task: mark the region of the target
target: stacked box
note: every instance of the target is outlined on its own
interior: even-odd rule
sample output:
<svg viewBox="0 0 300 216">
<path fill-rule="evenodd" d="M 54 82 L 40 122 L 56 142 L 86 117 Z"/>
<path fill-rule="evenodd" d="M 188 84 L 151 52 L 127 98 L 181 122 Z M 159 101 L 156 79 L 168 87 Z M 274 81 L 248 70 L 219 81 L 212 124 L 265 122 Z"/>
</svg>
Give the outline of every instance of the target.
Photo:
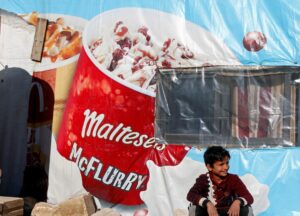
<svg viewBox="0 0 300 216">
<path fill-rule="evenodd" d="M 22 216 L 23 214 L 23 208 L 24 202 L 22 198 L 16 197 L 8 197 L 0 196 L 0 216 Z"/>
</svg>

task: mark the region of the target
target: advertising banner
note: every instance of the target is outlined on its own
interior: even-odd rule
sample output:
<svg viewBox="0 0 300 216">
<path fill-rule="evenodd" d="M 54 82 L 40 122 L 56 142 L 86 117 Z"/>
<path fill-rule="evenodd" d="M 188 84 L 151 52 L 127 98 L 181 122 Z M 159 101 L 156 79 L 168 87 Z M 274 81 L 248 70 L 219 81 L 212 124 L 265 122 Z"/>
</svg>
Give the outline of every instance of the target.
<svg viewBox="0 0 300 216">
<path fill-rule="evenodd" d="M 203 159 L 203 153 L 208 144 L 218 144 L 213 138 L 198 145 L 188 142 L 190 136 L 184 121 L 190 116 L 177 110 L 174 104 L 168 103 L 182 118 L 170 127 L 171 115 L 167 116 L 164 131 L 181 134 L 171 142 L 158 142 L 155 132 L 155 121 L 157 117 L 156 96 L 159 92 L 156 86 L 160 69 L 185 68 L 201 68 L 197 71 L 199 83 L 208 84 L 203 77 L 217 66 L 223 73 L 225 67 L 255 67 L 259 73 L 266 67 L 293 67 L 293 72 L 286 82 L 274 82 L 287 70 L 277 71 L 268 70 L 267 79 L 245 73 L 235 77 L 235 86 L 227 92 L 219 86 L 222 81 L 213 82 L 215 87 L 212 91 L 227 95 L 230 100 L 220 96 L 218 102 L 223 109 L 226 104 L 233 109 L 229 127 L 222 128 L 232 135 L 240 136 L 248 143 L 230 148 L 231 160 L 229 173 L 238 174 L 254 198 L 252 206 L 255 215 L 300 215 L 299 199 L 300 161 L 298 134 L 298 91 L 299 63 L 300 5 L 292 0 L 261 1 L 245 0 L 241 1 L 193 0 L 158 1 L 152 0 L 127 1 L 65 0 L 1 0 L 0 46 L 6 51 L 0 53 L 0 63 L 9 68 L 16 65 L 27 71 L 32 81 L 28 86 L 27 103 L 22 103 L 26 112 L 23 116 L 23 125 L 27 131 L 22 140 L 15 140 L 13 145 L 22 147 L 28 153 L 19 153 L 22 160 L 11 164 L 18 164 L 20 169 L 29 164 L 40 163 L 46 168 L 49 179 L 48 202 L 55 204 L 79 194 L 87 192 L 93 195 L 99 208 L 112 208 L 124 216 L 151 216 L 188 215 L 189 203 L 185 197 L 199 175 L 207 172 Z M 42 62 L 32 62 L 29 55 L 21 56 L 28 64 L 12 64 L 19 61 L 17 56 L 4 54 L 14 52 L 20 48 L 7 33 L 27 36 L 26 49 L 30 54 L 33 45 L 34 31 L 40 18 L 48 19 Z M 0 168 L 9 166 L 8 160 L 2 156 L 9 148 L 1 143 Z M 202 126 L 193 135 L 208 130 L 202 120 L 206 114 L 202 109 L 196 120 Z M 188 113 L 199 114 L 184 100 L 178 100 L 181 108 Z M 212 94 L 208 91 L 200 97 L 210 108 Z M 2 124 L 0 134 L 13 134 L 13 127 Z M 196 95 L 199 88 L 185 86 L 185 94 Z M 9 181 L 0 185 L 1 193 L 17 193 L 17 191 L 5 192 Z M 179 84 L 180 79 L 171 73 L 169 83 Z M 256 127 L 254 118 L 264 120 L 264 126 Z M 263 128 L 280 128 L 276 133 L 270 130 L 263 134 Z M 266 142 L 264 138 L 276 138 L 276 143 Z M 267 86 L 265 80 L 273 80 L 274 87 Z M 16 175 L 19 190 L 22 176 Z M 284 143 L 286 133 L 290 134 L 288 144 Z M 9 173 L 9 169 L 4 169 L 3 180 Z M 247 122 L 239 117 L 247 114 Z M 250 82 L 242 77 L 254 77 Z M 254 143 L 251 138 L 263 138 Z M 7 48 L 6 44 L 12 44 L 12 49 Z M 250 112 L 253 107 L 258 113 Z M 20 86 L 15 84 L 16 92 Z M 271 104 L 272 110 L 265 104 Z M 8 111 L 1 108 L 3 114 Z M 8 141 L 0 138 L 3 143 Z"/>
</svg>

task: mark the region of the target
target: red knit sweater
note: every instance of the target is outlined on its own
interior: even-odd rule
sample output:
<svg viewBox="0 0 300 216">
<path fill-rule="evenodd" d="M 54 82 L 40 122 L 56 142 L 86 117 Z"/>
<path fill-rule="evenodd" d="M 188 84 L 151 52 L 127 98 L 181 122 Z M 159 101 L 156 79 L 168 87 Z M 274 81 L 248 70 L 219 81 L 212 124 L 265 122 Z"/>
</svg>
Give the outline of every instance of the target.
<svg viewBox="0 0 300 216">
<path fill-rule="evenodd" d="M 203 207 L 202 204 L 205 199 L 209 199 L 217 208 L 217 209 L 228 208 L 231 206 L 232 202 L 236 199 L 240 199 L 243 206 L 247 205 L 251 205 L 253 202 L 253 198 L 244 184 L 237 175 L 232 174 L 228 174 L 222 182 L 218 184 L 212 180 L 209 173 L 200 175 L 196 180 L 196 182 L 190 190 L 187 195 L 187 200 L 195 205 L 199 205 Z"/>
</svg>

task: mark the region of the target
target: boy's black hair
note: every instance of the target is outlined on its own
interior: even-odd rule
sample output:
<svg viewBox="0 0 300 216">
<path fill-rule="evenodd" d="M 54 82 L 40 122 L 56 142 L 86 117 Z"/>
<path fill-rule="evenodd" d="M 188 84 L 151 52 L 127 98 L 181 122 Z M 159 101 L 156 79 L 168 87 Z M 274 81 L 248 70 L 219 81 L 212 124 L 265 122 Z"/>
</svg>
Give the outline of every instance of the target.
<svg viewBox="0 0 300 216">
<path fill-rule="evenodd" d="M 212 166 L 213 166 L 214 162 L 223 160 L 226 155 L 230 160 L 230 155 L 228 151 L 224 148 L 221 146 L 210 146 L 212 147 L 208 147 L 204 154 L 204 160 L 206 165 L 208 164 Z"/>
</svg>

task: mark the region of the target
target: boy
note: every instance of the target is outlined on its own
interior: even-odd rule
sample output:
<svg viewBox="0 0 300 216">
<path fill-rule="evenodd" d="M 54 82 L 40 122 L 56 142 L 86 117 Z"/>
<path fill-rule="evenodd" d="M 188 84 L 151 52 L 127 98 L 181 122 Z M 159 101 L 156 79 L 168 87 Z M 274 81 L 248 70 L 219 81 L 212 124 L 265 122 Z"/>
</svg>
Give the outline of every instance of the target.
<svg viewBox="0 0 300 216">
<path fill-rule="evenodd" d="M 196 216 L 244 216 L 253 215 L 252 210 L 250 206 L 253 202 L 253 198 L 243 183 L 237 175 L 228 173 L 230 155 L 227 150 L 220 146 L 213 146 L 208 148 L 204 154 L 204 161 L 209 172 L 205 174 L 201 174 L 196 180 L 196 182 L 187 195 L 187 200 L 196 206 Z"/>
</svg>

